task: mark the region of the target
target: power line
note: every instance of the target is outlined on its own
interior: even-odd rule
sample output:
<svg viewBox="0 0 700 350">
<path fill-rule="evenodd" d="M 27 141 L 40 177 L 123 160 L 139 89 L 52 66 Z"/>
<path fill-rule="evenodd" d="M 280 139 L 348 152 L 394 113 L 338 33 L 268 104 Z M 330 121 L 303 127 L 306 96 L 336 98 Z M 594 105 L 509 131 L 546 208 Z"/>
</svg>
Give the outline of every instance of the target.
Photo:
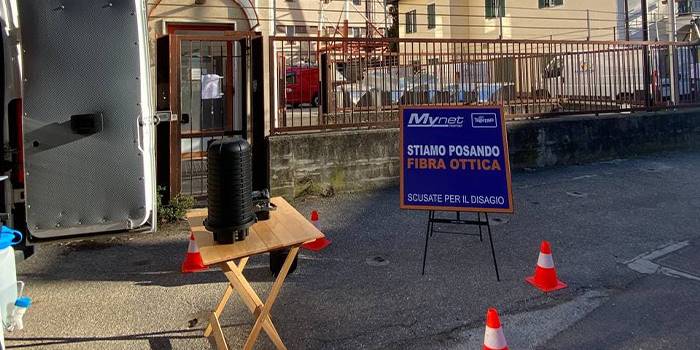
<svg viewBox="0 0 700 350">
<path fill-rule="evenodd" d="M 601 18 L 569 17 L 547 17 L 525 16 L 512 15 L 504 17 L 504 19 L 529 19 L 551 21 L 579 21 L 602 22 L 619 22 L 619 19 Z M 486 18 L 482 15 L 470 14 L 454 14 L 450 13 L 446 14 L 440 14 L 418 13 L 417 11 L 416 15 L 424 16 L 433 15 L 437 17 L 445 17 L 450 18 L 454 17 L 459 18 Z M 278 6 L 277 10 L 287 12 L 312 12 L 316 13 L 320 9 L 304 8 L 279 8 Z M 329 13 L 337 13 L 341 14 L 345 12 L 343 9 L 324 9 L 324 12 Z M 208 5 L 202 5 L 197 8 L 205 8 L 209 7 L 214 8 L 222 8 L 226 6 Z M 383 15 L 384 11 L 368 11 L 373 15 Z M 182 5 L 168 4 L 162 4 L 159 6 L 174 7 L 182 7 Z M 256 9 L 272 10 L 272 7 L 257 7 Z M 362 13 L 358 12 L 358 14 L 364 14 L 368 12 L 364 10 Z M 388 13 L 387 16 L 391 16 Z"/>
<path fill-rule="evenodd" d="M 508 6 L 507 9 L 540 11 L 577 12 L 587 13 L 585 12 L 604 14 L 624 14 L 624 11 L 597 10 L 593 9 L 567 9 L 555 7 L 549 8 L 551 7 L 542 8 L 536 7 Z M 199 8 L 204 8 L 208 7 L 213 8 L 230 8 L 233 6 L 219 5 L 212 5 L 208 4 L 200 5 L 184 5 L 175 3 L 153 2 L 148 2 L 148 6 L 161 6 L 166 5 L 171 6 Z M 458 8 L 469 8 L 486 9 L 486 5 L 453 5 L 435 4 L 436 7 L 453 9 Z M 308 2 L 317 5 L 319 1 L 310 0 L 308 1 L 300 1 L 297 3 Z M 256 6 L 255 9 L 272 9 L 272 7 Z M 277 6 L 276 10 L 284 10 L 289 9 Z"/>
<path fill-rule="evenodd" d="M 435 24 L 438 26 L 446 27 L 469 28 L 492 28 L 544 30 L 554 30 L 577 29 L 585 30 L 590 29 L 587 27 L 555 26 L 541 26 L 513 25 L 503 24 L 502 26 L 498 25 L 480 24 L 459 24 L 441 25 Z M 210 20 L 223 20 L 234 21 L 238 20 L 247 21 L 250 19 L 243 17 L 226 17 L 204 16 L 198 16 L 198 18 Z M 303 24 L 313 24 L 315 27 L 319 22 L 312 20 L 306 20 L 302 21 L 296 20 L 287 22 L 291 24 L 280 24 L 283 25 L 293 25 L 297 26 Z M 150 19 L 191 19 L 191 16 L 168 16 L 152 15 Z M 362 26 L 366 25 L 367 21 L 362 21 L 358 22 L 349 20 L 348 25 L 357 25 Z M 591 27 L 590 30 L 609 30 L 611 27 Z M 258 22 L 272 22 L 272 19 L 264 18 L 258 18 Z M 277 19 L 276 22 L 286 22 L 283 20 Z M 335 27 L 335 25 L 329 25 L 325 27 Z"/>
</svg>

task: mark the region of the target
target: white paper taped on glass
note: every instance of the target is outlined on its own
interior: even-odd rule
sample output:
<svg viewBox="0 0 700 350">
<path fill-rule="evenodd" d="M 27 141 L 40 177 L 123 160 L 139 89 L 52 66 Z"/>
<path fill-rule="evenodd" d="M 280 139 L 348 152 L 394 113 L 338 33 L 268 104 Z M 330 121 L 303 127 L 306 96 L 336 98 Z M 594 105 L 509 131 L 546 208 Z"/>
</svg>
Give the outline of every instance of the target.
<svg viewBox="0 0 700 350">
<path fill-rule="evenodd" d="M 216 74 L 201 74 L 201 99 L 217 99 L 222 97 L 223 95 L 221 87 L 221 84 L 223 77 Z"/>
</svg>

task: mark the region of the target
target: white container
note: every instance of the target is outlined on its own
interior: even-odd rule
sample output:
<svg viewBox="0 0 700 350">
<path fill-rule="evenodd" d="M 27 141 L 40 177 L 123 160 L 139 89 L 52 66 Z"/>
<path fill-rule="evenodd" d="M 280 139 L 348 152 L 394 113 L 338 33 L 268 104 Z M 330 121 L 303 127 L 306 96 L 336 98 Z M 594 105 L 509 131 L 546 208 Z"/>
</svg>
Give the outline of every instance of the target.
<svg viewBox="0 0 700 350">
<path fill-rule="evenodd" d="M 15 303 L 18 297 L 15 260 L 14 250 L 11 245 L 21 241 L 22 237 L 20 233 L 3 226 L 0 235 L 0 318 L 4 327 L 9 327 Z"/>
<path fill-rule="evenodd" d="M 27 310 L 31 304 L 31 298 L 24 296 L 25 297 L 20 296 L 15 303 L 14 308 L 12 319 L 12 323 L 9 329 L 10 332 L 22 330 L 24 328 L 23 317 Z"/>
<path fill-rule="evenodd" d="M 14 250 L 11 246 L 1 250 L 0 251 L 0 316 L 2 316 L 2 322 L 4 326 L 10 325 L 11 316 L 14 309 L 14 304 L 18 296 L 17 293 L 17 287 L 16 272 Z"/>
</svg>

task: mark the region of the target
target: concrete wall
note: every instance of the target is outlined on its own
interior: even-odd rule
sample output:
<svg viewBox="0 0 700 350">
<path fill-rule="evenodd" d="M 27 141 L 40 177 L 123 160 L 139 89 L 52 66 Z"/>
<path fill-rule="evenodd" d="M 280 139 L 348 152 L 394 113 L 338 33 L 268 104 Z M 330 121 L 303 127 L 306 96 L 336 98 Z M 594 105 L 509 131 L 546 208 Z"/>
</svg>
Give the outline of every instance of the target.
<svg viewBox="0 0 700 350">
<path fill-rule="evenodd" d="M 620 158 L 632 157 L 652 152 L 682 149 L 700 149 L 700 109 L 677 112 L 638 113 L 630 115 L 619 115 L 574 117 L 512 122 L 508 126 L 511 163 L 513 169 L 532 168 L 576 164 Z M 368 190 L 398 184 L 399 170 L 399 129 L 383 129 L 277 136 L 270 136 L 272 194 L 291 198 L 309 195 L 331 195 L 337 192 L 351 192 Z"/>
<path fill-rule="evenodd" d="M 546 119 L 533 121 L 513 122 L 508 125 L 511 162 L 513 169 L 578 164 L 620 158 L 632 157 L 648 153 L 669 150 L 700 148 L 700 110 L 694 109 L 678 112 L 637 113 L 624 115 L 594 116 Z"/>
<path fill-rule="evenodd" d="M 280 136 L 270 136 L 271 180 L 272 193 L 291 198 L 312 194 L 317 195 L 331 195 L 335 192 L 347 192 L 367 190 L 396 184 L 399 174 L 399 142 L 397 129 L 382 129 L 380 130 L 368 130 Z"/>
</svg>

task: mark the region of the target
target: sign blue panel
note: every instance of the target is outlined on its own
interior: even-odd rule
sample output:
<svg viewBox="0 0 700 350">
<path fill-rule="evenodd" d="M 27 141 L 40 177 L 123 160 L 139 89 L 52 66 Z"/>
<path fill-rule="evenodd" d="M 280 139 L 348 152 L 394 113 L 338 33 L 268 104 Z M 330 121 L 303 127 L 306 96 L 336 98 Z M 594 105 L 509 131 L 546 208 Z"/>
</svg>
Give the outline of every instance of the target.
<svg viewBox="0 0 700 350">
<path fill-rule="evenodd" d="M 513 207 L 511 177 L 505 122 L 501 107 L 435 107 L 404 108 L 400 111 L 401 121 L 401 209 L 412 209 L 452 211 L 502 212 L 513 213 Z"/>
</svg>

